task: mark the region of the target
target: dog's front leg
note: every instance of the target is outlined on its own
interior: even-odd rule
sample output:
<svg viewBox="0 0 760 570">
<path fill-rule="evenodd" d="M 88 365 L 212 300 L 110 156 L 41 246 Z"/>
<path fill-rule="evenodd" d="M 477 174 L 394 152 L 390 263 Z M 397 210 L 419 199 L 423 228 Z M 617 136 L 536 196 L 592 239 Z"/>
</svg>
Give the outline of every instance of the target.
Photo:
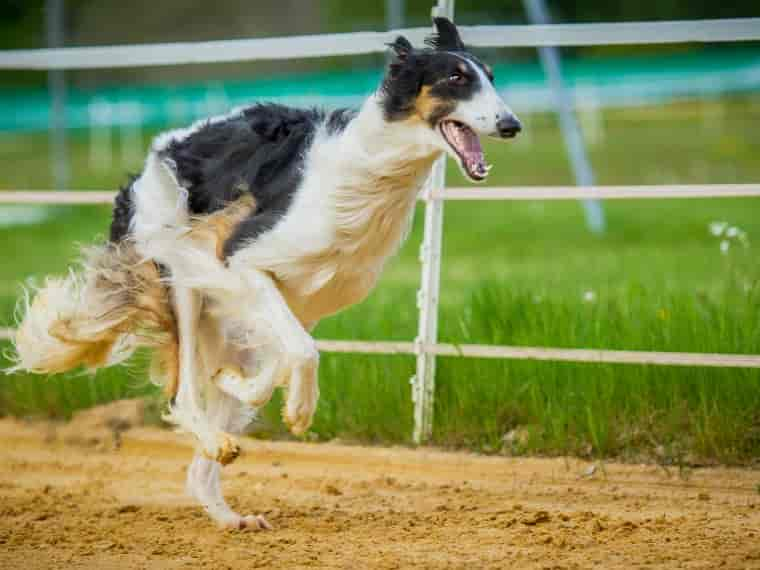
<svg viewBox="0 0 760 570">
<path fill-rule="evenodd" d="M 249 359 L 242 357 L 242 366 L 222 368 L 213 381 L 224 392 L 257 408 L 268 402 L 275 387 L 281 385 L 289 389 L 283 413 L 284 419 L 294 433 L 298 435 L 306 431 L 311 424 L 319 396 L 318 377 L 318 352 L 314 341 L 289 308 L 272 278 L 266 272 L 246 269 L 240 271 L 250 288 L 247 306 L 242 307 L 237 304 L 235 312 L 228 311 L 225 320 L 232 337 L 238 337 L 237 342 L 243 344 L 239 354 L 249 353 L 255 356 L 257 364 L 251 364 Z"/>
<path fill-rule="evenodd" d="M 188 470 L 187 483 L 187 490 L 190 495 L 201 504 L 209 515 L 216 523 L 225 528 L 241 530 L 267 530 L 272 528 L 268 521 L 261 515 L 240 515 L 231 509 L 223 497 L 221 487 L 221 475 L 222 465 L 218 462 L 207 458 L 204 454 L 199 452 L 194 457 Z"/>
</svg>

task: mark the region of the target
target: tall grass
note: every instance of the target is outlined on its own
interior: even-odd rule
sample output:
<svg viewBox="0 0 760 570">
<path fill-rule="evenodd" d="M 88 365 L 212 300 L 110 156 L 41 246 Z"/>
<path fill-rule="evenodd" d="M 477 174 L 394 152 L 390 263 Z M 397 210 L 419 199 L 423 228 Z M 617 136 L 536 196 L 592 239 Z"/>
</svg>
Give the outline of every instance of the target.
<svg viewBox="0 0 760 570">
<path fill-rule="evenodd" d="M 611 201 L 605 205 L 609 229 L 603 237 L 588 234 L 577 203 L 447 203 L 439 336 L 446 342 L 569 347 L 760 354 L 760 218 L 756 199 Z M 666 461 L 750 461 L 760 456 L 760 374 L 759 370 L 561 363 L 453 358 L 439 358 L 436 391 L 434 443 L 493 452 L 645 457 Z M 608 142 L 591 149 L 600 183 L 745 182 L 760 180 L 760 163 L 755 159 L 760 143 L 760 107 L 752 99 L 726 103 L 720 128 L 702 122 L 699 105 L 605 113 Z M 409 442 L 413 424 L 409 380 L 415 370 L 412 356 L 324 355 L 320 366 L 321 399 L 311 436 L 377 442 Z M 109 210 L 98 207 L 54 208 L 46 223 L 0 229 L 0 244 L 7 257 L 0 266 L 0 323 L 9 324 L 20 280 L 63 271 L 76 254 L 75 244 L 106 233 Z M 409 242 L 388 267 L 377 290 L 365 302 L 321 323 L 315 332 L 319 338 L 409 340 L 416 335 L 417 254 L 422 226 L 417 222 Z M 66 416 L 73 410 L 118 397 L 156 394 L 144 381 L 142 362 L 129 368 L 104 371 L 93 378 L 80 374 L 43 379 L 20 374 L 0 379 L 0 413 Z M 572 182 L 556 128 L 549 116 L 535 116 L 526 121 L 534 139 L 523 146 L 489 146 L 495 184 L 566 184 Z M 724 255 L 707 227 L 713 220 L 726 220 L 748 232 L 749 248 L 734 243 Z M 93 188 L 116 182 L 117 173 L 89 176 L 84 166 L 85 140 L 74 143 L 76 186 Z M 264 410 L 257 430 L 265 434 L 283 435 L 279 397 Z M 44 173 L 34 180 L 32 171 L 11 169 L 2 185 L 44 186 Z M 25 154 L 20 163 L 43 170 L 43 162 Z M 457 172 L 449 172 L 453 185 L 462 183 Z M 0 159 L 9 144 L 0 140 Z"/>
</svg>

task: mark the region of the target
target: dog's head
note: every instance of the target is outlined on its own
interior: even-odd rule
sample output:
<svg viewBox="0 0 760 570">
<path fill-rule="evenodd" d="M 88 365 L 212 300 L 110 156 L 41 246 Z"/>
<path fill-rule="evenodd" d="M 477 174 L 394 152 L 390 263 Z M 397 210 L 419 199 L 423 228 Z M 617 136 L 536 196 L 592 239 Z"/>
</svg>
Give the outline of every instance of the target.
<svg viewBox="0 0 760 570">
<path fill-rule="evenodd" d="M 390 46 L 394 57 L 389 66 L 381 88 L 381 100 L 385 119 L 390 122 L 407 121 L 428 130 L 430 143 L 451 155 L 457 162 L 464 174 L 473 181 L 483 181 L 491 168 L 486 163 L 479 136 L 492 136 L 505 139 L 514 137 L 521 131 L 521 123 L 494 89 L 492 70 L 465 47 L 454 24 L 445 18 L 434 18 L 437 33 L 426 40 L 427 49 L 415 49 L 407 39 L 400 35 Z"/>
</svg>

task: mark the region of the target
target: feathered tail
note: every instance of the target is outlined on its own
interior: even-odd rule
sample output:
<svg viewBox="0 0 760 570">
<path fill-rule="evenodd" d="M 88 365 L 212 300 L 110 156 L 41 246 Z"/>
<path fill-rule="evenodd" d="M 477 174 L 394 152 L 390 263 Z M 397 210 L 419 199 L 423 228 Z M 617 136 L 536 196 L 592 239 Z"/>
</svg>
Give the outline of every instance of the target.
<svg viewBox="0 0 760 570">
<path fill-rule="evenodd" d="M 60 373 L 81 366 L 92 370 L 122 362 L 139 346 L 155 347 L 150 379 L 164 384 L 169 394 L 175 393 L 177 379 L 177 332 L 168 289 L 162 281 L 160 269 L 153 261 L 142 258 L 128 239 L 117 244 L 110 243 L 85 249 L 81 267 L 64 278 L 48 278 L 43 288 L 37 291 L 32 302 L 28 291 L 25 297 L 23 316 L 15 336 L 16 363 L 11 370 L 25 370 L 36 373 Z"/>
</svg>

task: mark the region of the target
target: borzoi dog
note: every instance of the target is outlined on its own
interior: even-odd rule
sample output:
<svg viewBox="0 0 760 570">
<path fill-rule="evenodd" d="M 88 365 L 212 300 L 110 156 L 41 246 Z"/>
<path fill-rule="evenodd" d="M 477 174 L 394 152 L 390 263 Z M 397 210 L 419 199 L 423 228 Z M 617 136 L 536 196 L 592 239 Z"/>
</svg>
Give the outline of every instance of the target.
<svg viewBox="0 0 760 570">
<path fill-rule="evenodd" d="M 27 307 L 16 337 L 17 369 L 53 374 L 81 366 L 92 369 L 123 361 L 140 345 L 154 348 L 150 376 L 165 385 L 169 400 L 167 419 L 197 438 L 197 450 L 188 471 L 188 491 L 220 525 L 235 528 L 270 528 L 262 516 L 241 516 L 229 507 L 221 494 L 220 471 L 240 453 L 235 439 L 279 386 L 288 390 L 282 414 L 293 433 L 302 434 L 310 425 L 318 401 L 318 353 L 309 331 L 323 318 L 364 299 L 374 286 L 386 260 L 399 248 L 410 226 L 416 198 L 436 159 L 444 152 L 452 156 L 468 179 L 481 182 L 489 173 L 478 135 L 512 138 L 522 129 L 519 121 L 495 91 L 491 69 L 465 48 L 454 24 L 440 17 L 426 48 L 416 49 L 402 36 L 389 45 L 393 58 L 378 90 L 356 111 L 301 110 L 272 104 L 258 104 L 156 137 L 143 170 L 116 198 L 109 243 L 86 250 L 82 268 L 63 278 L 50 278 Z"/>
</svg>

